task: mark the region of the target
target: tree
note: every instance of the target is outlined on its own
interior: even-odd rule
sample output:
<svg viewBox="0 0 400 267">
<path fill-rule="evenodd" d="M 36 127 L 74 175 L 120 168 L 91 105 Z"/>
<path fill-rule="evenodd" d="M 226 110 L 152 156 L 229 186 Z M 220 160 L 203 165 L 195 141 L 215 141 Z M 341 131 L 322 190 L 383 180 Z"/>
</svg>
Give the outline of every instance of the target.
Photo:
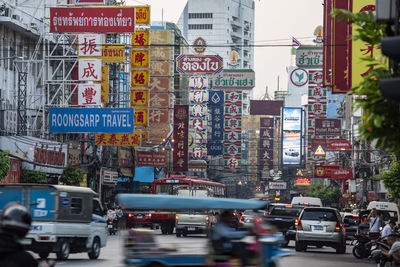
<svg viewBox="0 0 400 267">
<path fill-rule="evenodd" d="M 0 151 L 0 181 L 5 177 L 7 176 L 10 168 L 10 159 L 8 156 L 8 151 Z"/>
<path fill-rule="evenodd" d="M 366 56 L 361 59 L 369 64 L 367 65 L 375 68 L 370 71 L 368 75 L 363 78 L 360 84 L 352 88 L 350 92 L 357 96 L 354 104 L 356 108 L 361 108 L 363 113 L 362 122 L 359 127 L 360 137 L 365 140 L 370 142 L 376 140 L 376 147 L 381 147 L 390 152 L 400 156 L 400 114 L 399 105 L 383 97 L 380 91 L 380 79 L 386 78 L 390 78 L 390 72 L 388 68 L 382 67 L 382 63 L 387 62 L 387 58 L 383 57 L 379 59 L 372 58 Z M 340 15 L 339 18 L 345 19 L 349 19 L 351 24 L 358 27 L 353 27 L 353 40 L 360 40 L 372 47 L 379 47 L 381 42 L 381 38 L 385 36 L 386 25 L 377 24 L 375 20 L 375 15 L 371 12 L 365 12 L 354 14 L 346 10 L 334 10 L 332 15 Z"/>
<path fill-rule="evenodd" d="M 47 174 L 44 172 L 36 170 L 23 170 L 22 172 L 21 179 L 21 183 L 28 183 L 43 184 L 47 184 L 48 182 Z"/>
<path fill-rule="evenodd" d="M 69 167 L 65 169 L 64 170 L 61 176 L 60 181 L 68 185 L 78 185 L 82 182 L 84 178 L 85 172 L 83 169 L 74 167 Z"/>
<path fill-rule="evenodd" d="M 394 157 L 390 167 L 388 170 L 384 170 L 378 175 L 374 177 L 383 180 L 383 183 L 388 190 L 391 195 L 395 198 L 400 198 L 400 162 L 398 157 Z"/>
<path fill-rule="evenodd" d="M 315 183 L 313 184 L 307 188 L 307 196 L 320 198 L 324 205 L 325 206 L 331 205 L 334 204 L 338 204 L 338 201 L 341 196 L 341 195 L 340 191 L 338 187 L 328 187 L 321 183 Z"/>
</svg>

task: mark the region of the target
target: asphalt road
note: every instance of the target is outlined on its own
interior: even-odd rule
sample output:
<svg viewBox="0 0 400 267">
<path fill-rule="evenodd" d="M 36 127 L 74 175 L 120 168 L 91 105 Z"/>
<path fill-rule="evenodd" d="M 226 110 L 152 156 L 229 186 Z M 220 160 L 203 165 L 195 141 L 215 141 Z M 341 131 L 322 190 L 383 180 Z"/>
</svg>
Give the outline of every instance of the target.
<svg viewBox="0 0 400 267">
<path fill-rule="evenodd" d="M 296 252 L 295 255 L 282 259 L 281 266 L 296 267 L 348 267 L 353 267 L 376 266 L 371 260 L 359 260 L 354 257 L 351 252 L 352 247 L 348 245 L 346 254 L 336 254 L 334 250 L 330 248 L 322 248 L 320 249 L 309 247 L 306 252 Z M 56 263 L 56 266 L 76 266 L 117 267 L 124 266 L 123 262 L 122 241 L 121 236 L 117 235 L 108 237 L 107 247 L 101 249 L 101 253 L 99 259 L 90 261 L 86 253 L 75 254 L 71 254 L 67 261 L 61 261 Z M 157 238 L 165 247 L 177 246 L 191 253 L 199 254 L 204 252 L 204 249 L 207 238 L 201 235 L 189 237 L 176 238 L 175 235 L 168 235 L 168 236 L 157 234 Z M 294 242 L 292 241 L 289 245 L 289 250 L 294 251 Z M 55 254 L 50 254 L 50 259 L 55 260 Z"/>
</svg>

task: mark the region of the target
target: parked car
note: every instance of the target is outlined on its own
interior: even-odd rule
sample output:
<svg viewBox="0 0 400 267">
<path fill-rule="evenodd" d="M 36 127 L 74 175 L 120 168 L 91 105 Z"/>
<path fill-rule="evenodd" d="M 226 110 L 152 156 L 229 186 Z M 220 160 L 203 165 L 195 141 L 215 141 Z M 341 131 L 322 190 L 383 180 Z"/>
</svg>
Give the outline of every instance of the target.
<svg viewBox="0 0 400 267">
<path fill-rule="evenodd" d="M 346 237 L 347 240 L 352 240 L 357 232 L 359 221 L 359 216 L 351 213 L 344 213 L 342 214 L 343 224 L 345 229 Z"/>
<path fill-rule="evenodd" d="M 293 157 L 297 157 L 299 156 L 299 152 L 294 149 L 290 148 L 292 149 L 289 149 L 284 152 L 285 154 L 285 155 Z"/>
<path fill-rule="evenodd" d="M 295 247 L 296 251 L 305 251 L 308 245 L 312 245 L 318 247 L 327 246 L 335 248 L 337 253 L 345 253 L 346 249 L 346 240 L 345 229 L 342 222 L 342 219 L 337 209 L 322 207 L 305 207 L 296 221 L 295 223 L 297 231 L 296 234 L 296 240 Z"/>
<path fill-rule="evenodd" d="M 151 220 L 152 216 L 152 213 L 148 211 L 131 211 L 127 213 L 127 226 L 128 228 L 137 227 L 148 227 L 153 228 L 153 225 Z"/>
</svg>

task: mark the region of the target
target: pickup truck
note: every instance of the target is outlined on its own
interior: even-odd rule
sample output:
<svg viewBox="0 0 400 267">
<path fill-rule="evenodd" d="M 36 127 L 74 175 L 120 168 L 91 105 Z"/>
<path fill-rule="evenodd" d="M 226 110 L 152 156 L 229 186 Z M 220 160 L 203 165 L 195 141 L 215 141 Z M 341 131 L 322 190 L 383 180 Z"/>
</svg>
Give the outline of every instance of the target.
<svg viewBox="0 0 400 267">
<path fill-rule="evenodd" d="M 280 232 L 284 235 L 285 239 L 284 246 L 287 246 L 290 240 L 295 240 L 296 232 L 295 225 L 295 221 L 298 217 L 304 207 L 303 206 L 287 205 L 277 205 L 273 207 L 268 216 L 265 217 L 265 221 L 276 227 L 278 232 Z"/>
<path fill-rule="evenodd" d="M 10 184 L 6 185 L 0 185 L 0 214 L 5 206 L 11 202 L 18 202 L 25 206 L 30 210 L 32 217 L 31 229 L 26 236 L 21 242 L 26 249 L 38 253 L 41 258 L 47 258 L 49 254 L 55 252 L 58 260 L 66 260 L 70 253 L 76 253 L 87 252 L 90 259 L 95 259 L 99 257 L 100 252 L 100 248 L 106 246 L 107 239 L 106 222 L 103 217 L 105 213 L 97 196 L 97 193 L 89 188 L 72 186 L 34 184 Z"/>
<path fill-rule="evenodd" d="M 176 230 L 176 237 L 180 237 L 181 235 L 186 236 L 189 234 L 204 234 L 208 235 L 209 232 L 215 223 L 214 217 L 212 213 L 208 212 L 182 212 L 176 214 L 176 220 L 175 224 Z"/>
</svg>

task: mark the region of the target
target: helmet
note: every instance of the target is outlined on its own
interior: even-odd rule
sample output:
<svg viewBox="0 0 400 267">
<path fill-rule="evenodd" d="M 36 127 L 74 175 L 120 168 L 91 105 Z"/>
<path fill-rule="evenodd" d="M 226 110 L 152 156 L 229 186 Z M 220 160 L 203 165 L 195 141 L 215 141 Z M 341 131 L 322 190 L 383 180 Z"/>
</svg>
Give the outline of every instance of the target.
<svg viewBox="0 0 400 267">
<path fill-rule="evenodd" d="M 29 210 L 24 206 L 20 204 L 14 202 L 9 204 L 4 207 L 0 222 L 0 228 L 10 233 L 15 235 L 19 238 L 23 238 L 27 234 L 30 229 L 31 223 L 31 216 Z"/>
</svg>

